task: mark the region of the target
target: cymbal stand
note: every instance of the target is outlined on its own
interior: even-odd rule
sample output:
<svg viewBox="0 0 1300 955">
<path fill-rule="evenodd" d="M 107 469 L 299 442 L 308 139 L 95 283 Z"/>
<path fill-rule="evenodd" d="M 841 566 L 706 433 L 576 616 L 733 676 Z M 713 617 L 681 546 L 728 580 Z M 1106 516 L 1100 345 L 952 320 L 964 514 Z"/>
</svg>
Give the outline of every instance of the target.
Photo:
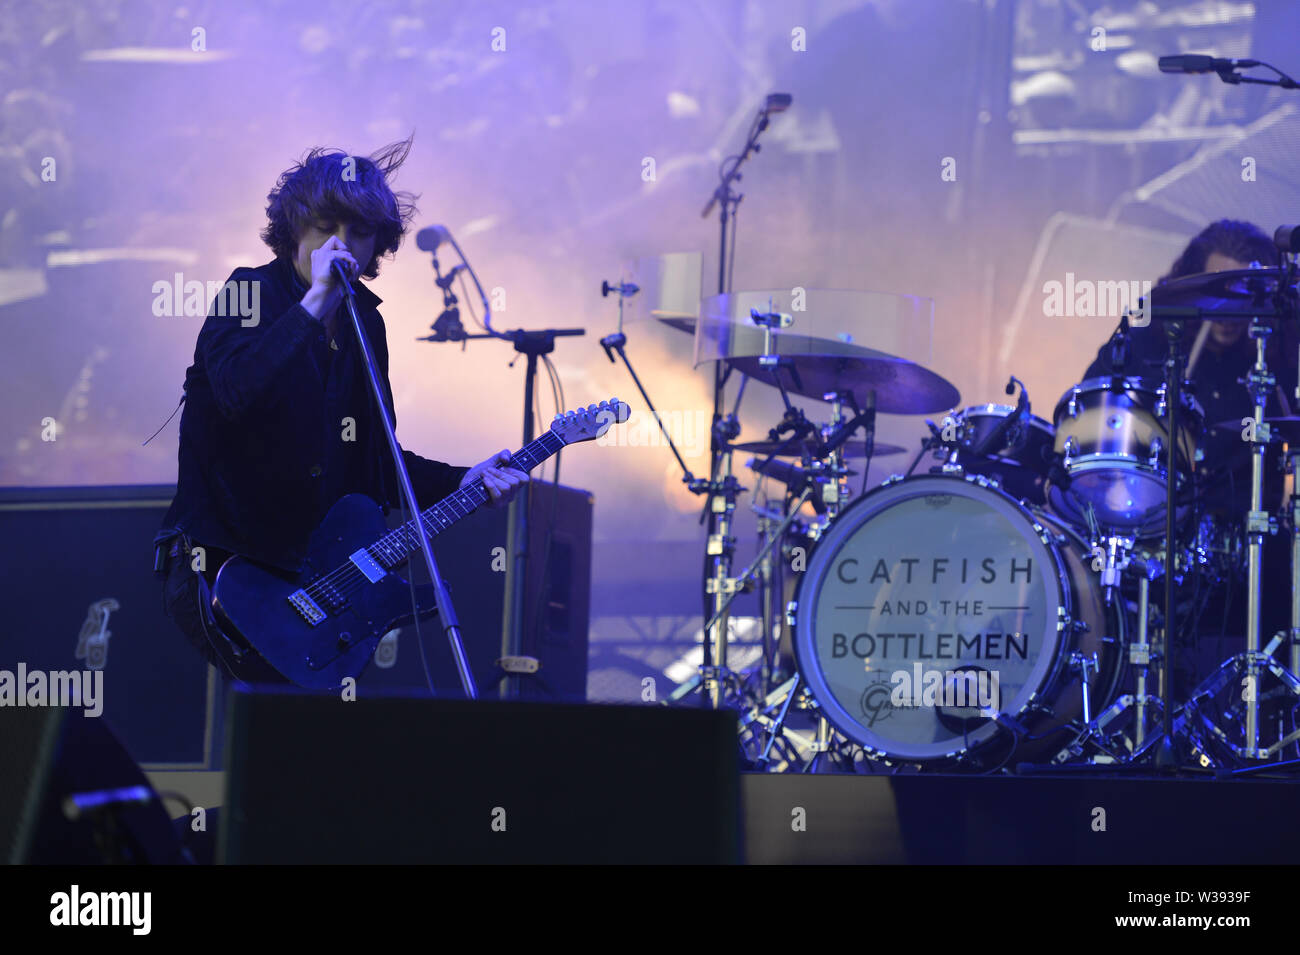
<svg viewBox="0 0 1300 955">
<path fill-rule="evenodd" d="M 1293 675 L 1300 676 L 1300 446 L 1292 444 L 1287 447 L 1286 468 L 1292 479 L 1292 490 L 1288 506 L 1292 550 L 1291 555 L 1292 569 L 1290 650 L 1290 669 Z"/>
<path fill-rule="evenodd" d="M 1265 353 L 1268 336 L 1273 330 L 1254 316 L 1251 320 L 1249 334 L 1256 344 L 1256 361 L 1246 380 L 1254 405 L 1254 427 L 1250 430 L 1251 460 L 1250 508 L 1246 524 L 1248 567 L 1246 661 L 1245 756 L 1262 759 L 1259 749 L 1259 704 L 1257 691 L 1260 672 L 1260 661 L 1256 658 L 1261 648 L 1261 598 L 1263 541 L 1265 534 L 1276 533 L 1276 520 L 1263 509 L 1263 486 L 1266 450 L 1271 437 L 1269 425 L 1264 421 L 1268 396 L 1273 390 L 1277 379 L 1268 371 Z"/>
</svg>

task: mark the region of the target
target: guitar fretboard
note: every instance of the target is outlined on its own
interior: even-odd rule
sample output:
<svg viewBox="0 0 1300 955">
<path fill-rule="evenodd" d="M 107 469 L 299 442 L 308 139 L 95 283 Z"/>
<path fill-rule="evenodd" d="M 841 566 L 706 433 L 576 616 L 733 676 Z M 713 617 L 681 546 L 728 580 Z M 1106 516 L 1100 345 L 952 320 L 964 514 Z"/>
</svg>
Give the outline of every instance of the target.
<svg viewBox="0 0 1300 955">
<path fill-rule="evenodd" d="M 489 500 L 489 495 L 480 477 L 471 484 L 456 491 L 366 548 L 367 553 L 387 570 L 393 570 L 420 549 L 419 536 L 415 526 L 415 519 L 422 521 L 430 540 Z M 509 466 L 527 473 L 566 445 L 564 439 L 549 429 L 513 455 Z"/>
</svg>

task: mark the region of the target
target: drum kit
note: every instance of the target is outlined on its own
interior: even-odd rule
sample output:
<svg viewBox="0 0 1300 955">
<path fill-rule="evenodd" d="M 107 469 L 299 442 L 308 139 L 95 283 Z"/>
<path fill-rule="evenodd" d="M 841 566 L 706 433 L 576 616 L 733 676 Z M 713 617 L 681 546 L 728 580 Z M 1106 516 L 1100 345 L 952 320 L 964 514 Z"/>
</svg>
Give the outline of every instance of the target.
<svg viewBox="0 0 1300 955">
<path fill-rule="evenodd" d="M 1273 329 L 1296 320 L 1296 275 L 1293 261 L 1288 267 L 1192 276 L 1163 284 L 1139 308 L 1169 334 L 1164 378 L 1116 376 L 1083 380 L 1062 394 L 1050 422 L 1032 414 L 1024 384 L 1013 377 L 1005 389 L 1017 402 L 962 406 L 956 387 L 923 365 L 852 341 L 849 335 L 808 335 L 819 292 L 808 290 L 806 311 L 752 306 L 756 292 L 706 298 L 698 316 L 660 313 L 662 323 L 696 335 L 696 361 L 716 361 L 722 377 L 737 374 L 778 392 L 786 412 L 764 439 L 740 442 L 736 415 L 715 416 L 715 469 L 708 481 L 686 476 L 715 519 L 706 553 L 706 663 L 673 701 L 699 691 L 703 705 L 736 707 L 740 714 L 742 751 L 751 768 L 773 770 L 1023 772 L 1151 767 L 1247 772 L 1300 763 L 1300 496 L 1293 487 L 1282 514 L 1266 512 L 1263 491 L 1267 448 L 1285 443 L 1288 474 L 1300 464 L 1300 425 L 1264 413 L 1275 383 L 1264 348 Z M 1205 438 L 1214 428 L 1183 378 L 1182 323 L 1203 318 L 1247 322 L 1257 357 L 1245 384 L 1254 402 L 1254 419 L 1229 423 L 1251 448 L 1250 511 L 1227 518 L 1206 508 L 1202 491 L 1216 463 L 1204 461 Z M 1191 689 L 1174 681 L 1171 660 L 1189 631 L 1191 594 L 1240 589 L 1245 580 L 1248 609 L 1244 647 Z M 1292 542 L 1290 630 L 1261 635 L 1262 539 L 1281 530 Z M 909 468 L 867 491 L 865 476 L 873 459 L 901 456 L 906 449 L 874 442 L 877 415 L 933 415 Z M 762 613 L 762 657 L 740 673 L 726 668 L 729 608 L 742 592 L 755 595 Z M 732 572 L 734 512 L 744 489 L 731 470 L 736 451 L 757 480 L 758 551 L 747 567 Z M 811 422 L 790 396 L 823 401 L 824 420 Z M 864 492 L 854 495 L 850 479 L 860 473 Z"/>
</svg>

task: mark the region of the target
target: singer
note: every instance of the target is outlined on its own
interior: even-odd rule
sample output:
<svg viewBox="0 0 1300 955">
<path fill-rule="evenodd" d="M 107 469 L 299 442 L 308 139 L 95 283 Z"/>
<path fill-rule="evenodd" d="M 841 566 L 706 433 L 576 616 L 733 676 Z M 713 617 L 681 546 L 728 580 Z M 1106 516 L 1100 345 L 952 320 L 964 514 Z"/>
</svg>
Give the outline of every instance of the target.
<svg viewBox="0 0 1300 955">
<path fill-rule="evenodd" d="M 235 269 L 226 287 L 257 285 L 261 313 L 251 324 L 213 305 L 198 335 L 193 361 L 186 372 L 179 444 L 177 494 L 155 539 L 155 570 L 164 581 L 164 608 L 206 660 L 237 680 L 282 682 L 252 650 L 219 632 L 211 616 L 209 590 L 223 561 L 236 553 L 290 572 L 301 569 L 310 536 L 334 502 L 348 493 L 363 493 L 388 508 L 400 504 L 400 489 L 347 316 L 344 294 L 330 266 L 337 259 L 353 279 L 377 277 L 381 257 L 395 255 L 416 211 L 413 194 L 393 191 L 388 183 L 411 151 L 409 137 L 364 158 L 318 147 L 280 176 L 268 199 L 268 224 L 260 235 L 276 257 L 261 267 Z M 402 451 L 421 510 L 482 476 L 492 506 L 505 506 L 527 481 L 527 474 L 509 467 L 507 449 L 472 467 L 457 467 Z M 357 309 L 375 355 L 389 413 L 394 421 L 385 330 L 376 295 L 356 281 Z"/>
</svg>

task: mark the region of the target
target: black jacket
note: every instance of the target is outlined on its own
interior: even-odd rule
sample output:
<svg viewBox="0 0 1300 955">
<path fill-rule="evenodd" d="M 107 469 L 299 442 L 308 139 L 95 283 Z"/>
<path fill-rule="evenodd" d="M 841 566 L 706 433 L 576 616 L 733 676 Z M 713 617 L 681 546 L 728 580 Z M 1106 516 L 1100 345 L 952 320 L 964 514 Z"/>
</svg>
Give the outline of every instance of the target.
<svg viewBox="0 0 1300 955">
<path fill-rule="evenodd" d="M 193 363 L 187 370 L 180 433 L 177 494 L 164 520 L 164 529 L 180 528 L 199 544 L 239 554 L 289 570 L 301 569 L 309 538 L 329 508 L 343 493 L 362 492 L 388 508 L 399 504 L 400 496 L 391 458 L 360 362 L 345 311 L 338 331 L 345 344 L 343 356 L 330 354 L 322 325 L 299 304 L 307 289 L 287 258 L 258 267 L 236 269 L 229 281 L 258 283 L 258 322 L 245 327 L 239 316 L 219 317 L 215 300 L 199 334 Z M 421 510 L 456 490 L 468 468 L 452 466 L 402 451 Z M 385 327 L 376 307 L 381 300 L 360 283 L 355 283 L 361 317 L 381 372 L 386 404 L 392 409 Z M 326 368 L 338 360 L 349 414 L 355 418 L 355 439 L 347 445 L 346 473 L 326 473 L 340 458 L 343 431 L 326 396 Z"/>
</svg>

